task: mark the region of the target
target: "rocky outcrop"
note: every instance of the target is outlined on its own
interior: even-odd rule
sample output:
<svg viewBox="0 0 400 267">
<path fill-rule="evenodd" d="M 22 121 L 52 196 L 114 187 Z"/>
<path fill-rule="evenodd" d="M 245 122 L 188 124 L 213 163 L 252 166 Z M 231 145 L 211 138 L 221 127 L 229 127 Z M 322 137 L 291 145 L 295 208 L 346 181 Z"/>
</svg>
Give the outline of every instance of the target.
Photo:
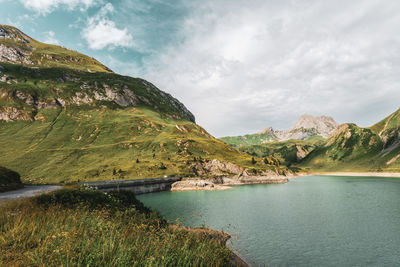
<svg viewBox="0 0 400 267">
<path fill-rule="evenodd" d="M 5 27 L 2 25 L 0 25 L 0 39 L 7 39 L 17 41 L 17 42 L 30 43 L 30 38 L 24 34 L 20 31 L 14 28 L 12 28 L 9 26 Z"/>
<path fill-rule="evenodd" d="M 258 184 L 277 184 L 284 183 L 288 182 L 288 176 L 281 176 L 271 172 L 272 173 L 267 174 L 266 172 L 264 176 L 248 176 L 226 177 L 222 177 L 202 179 L 196 178 L 184 179 L 186 180 L 176 182 L 172 184 L 171 191 L 204 191 L 225 190 L 230 189 L 235 185 Z"/>
<path fill-rule="evenodd" d="M 212 177 L 210 181 L 215 184 L 226 183 L 226 181 L 221 180 L 221 177 L 235 177 L 235 179 L 241 183 L 248 180 L 253 180 L 258 178 L 256 177 L 269 177 L 267 178 L 275 177 L 290 176 L 292 173 L 285 171 L 278 171 L 279 169 L 277 167 L 276 171 L 268 170 L 261 172 L 256 173 L 237 165 L 230 162 L 224 162 L 217 159 L 213 159 L 211 160 L 207 160 L 194 163 L 191 166 L 193 172 L 196 176 L 205 177 Z"/>
<path fill-rule="evenodd" d="M 176 182 L 172 184 L 171 189 L 171 191 L 205 191 L 222 190 L 226 190 L 231 188 L 232 187 L 221 185 L 222 184 L 217 184 L 209 180 L 193 179 L 186 179 L 188 180 L 180 181 Z"/>
<path fill-rule="evenodd" d="M 28 64 L 32 64 L 32 61 L 29 60 L 29 53 L 24 51 L 20 49 L 15 48 L 6 46 L 7 45 L 0 44 L 0 62 L 20 63 Z"/>
<path fill-rule="evenodd" d="M 133 106 L 137 106 L 139 102 L 138 98 L 135 95 L 131 90 L 129 90 L 128 86 L 125 85 L 119 90 L 115 88 L 111 88 L 107 85 L 103 83 L 103 90 L 94 92 L 94 98 L 97 100 L 114 102 L 120 106 L 122 107 Z"/>
<path fill-rule="evenodd" d="M 198 162 L 193 164 L 192 167 L 193 172 L 198 176 L 205 176 L 210 175 L 214 176 L 229 175 L 242 175 L 244 174 L 248 175 L 244 168 L 229 162 L 223 162 L 219 160 L 215 159 L 211 160 L 209 160 L 202 162 Z"/>
<path fill-rule="evenodd" d="M 15 108 L 16 107 L 1 107 L 0 110 L 0 120 L 7 121 L 26 120 L 32 120 L 32 118 L 29 112 Z"/>
</svg>

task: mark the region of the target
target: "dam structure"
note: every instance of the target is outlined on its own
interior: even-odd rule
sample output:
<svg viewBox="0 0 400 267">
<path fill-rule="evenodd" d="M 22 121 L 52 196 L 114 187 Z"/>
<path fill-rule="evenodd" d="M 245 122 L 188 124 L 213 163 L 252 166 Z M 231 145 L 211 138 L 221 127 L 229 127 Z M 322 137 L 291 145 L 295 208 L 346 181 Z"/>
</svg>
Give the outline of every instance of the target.
<svg viewBox="0 0 400 267">
<path fill-rule="evenodd" d="M 170 190 L 172 184 L 178 181 L 181 181 L 182 177 L 168 177 L 164 178 L 159 178 L 137 179 L 131 180 L 109 181 L 102 181 L 80 182 L 79 184 L 84 187 L 87 187 L 92 189 L 99 190 L 104 192 L 117 190 L 124 190 L 131 191 L 138 195 L 139 194 L 143 194 L 155 192 L 166 191 Z"/>
</svg>

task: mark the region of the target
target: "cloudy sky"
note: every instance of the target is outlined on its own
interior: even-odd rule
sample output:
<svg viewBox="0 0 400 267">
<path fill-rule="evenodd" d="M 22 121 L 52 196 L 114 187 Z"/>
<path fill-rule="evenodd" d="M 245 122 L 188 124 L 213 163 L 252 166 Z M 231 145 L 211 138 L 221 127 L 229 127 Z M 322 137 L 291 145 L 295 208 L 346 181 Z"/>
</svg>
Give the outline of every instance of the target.
<svg viewBox="0 0 400 267">
<path fill-rule="evenodd" d="M 369 126 L 396 110 L 400 105 L 400 2 L 396 0 L 262 0 L 123 0 L 117 1 L 99 0 L 0 0 L 0 23 L 14 25 L 32 37 L 44 42 L 59 44 L 94 57 L 118 73 L 147 79 L 161 89 L 170 93 L 186 105 L 194 114 L 198 123 L 216 136 L 234 135 L 256 132 L 268 126 L 280 129 L 288 129 L 300 114 L 327 115 L 333 116 L 339 123 L 354 122 L 361 126 Z"/>
</svg>

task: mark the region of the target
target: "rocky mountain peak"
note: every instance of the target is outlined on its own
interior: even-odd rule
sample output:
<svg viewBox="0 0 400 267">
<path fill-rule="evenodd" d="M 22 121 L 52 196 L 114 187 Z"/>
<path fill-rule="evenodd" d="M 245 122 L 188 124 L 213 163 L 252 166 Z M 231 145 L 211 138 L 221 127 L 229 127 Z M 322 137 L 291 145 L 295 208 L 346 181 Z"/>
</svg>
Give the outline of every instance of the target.
<svg viewBox="0 0 400 267">
<path fill-rule="evenodd" d="M 327 116 L 314 116 L 306 114 L 300 117 L 292 127 L 290 131 L 292 131 L 300 129 L 315 129 L 317 133 L 319 133 L 322 137 L 326 138 L 338 127 L 338 123 L 331 117 Z"/>
<path fill-rule="evenodd" d="M 271 127 L 268 127 L 257 133 L 258 134 L 264 134 L 268 133 L 272 134 L 276 131 Z"/>
</svg>

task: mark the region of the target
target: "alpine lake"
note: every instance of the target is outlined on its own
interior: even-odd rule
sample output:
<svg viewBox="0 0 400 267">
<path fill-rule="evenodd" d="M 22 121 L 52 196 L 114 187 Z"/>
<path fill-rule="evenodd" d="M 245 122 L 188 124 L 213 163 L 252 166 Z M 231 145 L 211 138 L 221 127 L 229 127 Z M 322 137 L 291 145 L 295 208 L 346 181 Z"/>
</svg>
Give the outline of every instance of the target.
<svg viewBox="0 0 400 267">
<path fill-rule="evenodd" d="M 190 227 L 204 226 L 216 230 L 222 230 L 232 235 L 230 242 L 233 249 L 251 265 L 260 266 L 400 266 L 400 178 L 312 176 L 291 179 L 287 184 L 269 184 L 237 186 L 230 190 L 216 191 L 162 192 L 137 196 L 144 204 L 160 212 L 169 222 L 178 222 Z"/>
</svg>

